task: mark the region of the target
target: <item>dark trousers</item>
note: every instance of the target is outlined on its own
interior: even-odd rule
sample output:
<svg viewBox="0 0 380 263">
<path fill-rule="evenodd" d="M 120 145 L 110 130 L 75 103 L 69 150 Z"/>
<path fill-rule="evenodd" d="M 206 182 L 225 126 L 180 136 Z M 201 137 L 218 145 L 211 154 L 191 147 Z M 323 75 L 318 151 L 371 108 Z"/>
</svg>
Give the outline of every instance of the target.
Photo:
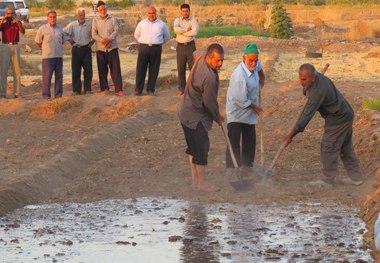
<svg viewBox="0 0 380 263">
<path fill-rule="evenodd" d="M 177 59 L 178 81 L 178 89 L 182 92 L 184 92 L 186 84 L 186 64 L 188 67 L 190 71 L 194 63 L 193 53 L 196 49 L 195 43 L 193 40 L 190 44 L 186 45 L 180 44 L 178 43 L 176 48 L 177 54 Z"/>
<path fill-rule="evenodd" d="M 255 125 L 246 124 L 242 123 L 233 122 L 227 124 L 228 134 L 231 144 L 234 153 L 239 167 L 244 166 L 251 167 L 253 164 L 255 156 L 256 140 L 256 136 Z M 226 168 L 234 168 L 233 163 L 229 152 L 227 148 L 226 155 Z M 241 146 L 239 145 L 241 141 Z"/>
<path fill-rule="evenodd" d="M 154 92 L 157 78 L 158 77 L 161 60 L 162 46 L 160 45 L 155 45 L 151 46 L 145 45 L 139 45 L 138 51 L 138 55 L 136 69 L 136 86 L 135 91 L 141 94 L 143 90 L 145 81 L 146 73 L 149 66 L 147 90 L 149 92 Z"/>
<path fill-rule="evenodd" d="M 51 86 L 51 81 L 53 73 L 55 74 L 55 88 L 54 97 L 57 98 L 62 97 L 63 91 L 63 59 L 61 58 L 48 58 L 46 59 L 42 59 L 42 94 L 43 98 L 47 99 L 51 98 L 51 94 L 50 90 Z"/>
<path fill-rule="evenodd" d="M 98 71 L 100 87 L 101 91 L 107 90 L 109 89 L 107 77 L 108 75 L 108 68 L 110 69 L 111 77 L 115 87 L 115 92 L 122 91 L 122 80 L 120 62 L 118 49 L 116 48 L 108 52 L 98 51 L 96 52 Z"/>
<path fill-rule="evenodd" d="M 71 62 L 72 72 L 72 80 L 73 92 L 77 92 L 80 94 L 82 90 L 81 73 L 83 67 L 84 90 L 84 92 L 91 91 L 91 83 L 93 75 L 92 62 L 92 52 L 90 47 L 77 47 L 73 46 L 72 49 L 72 58 Z"/>
<path fill-rule="evenodd" d="M 338 173 L 338 157 L 340 156 L 348 176 L 352 179 L 356 181 L 363 180 L 364 177 L 359 166 L 355 151 L 353 146 L 352 137 L 353 130 L 352 129 L 352 122 L 348 122 L 343 124 L 331 127 L 325 127 L 324 133 L 322 137 L 321 148 L 321 157 L 323 168 L 323 173 L 322 180 L 329 182 L 333 182 Z"/>
</svg>

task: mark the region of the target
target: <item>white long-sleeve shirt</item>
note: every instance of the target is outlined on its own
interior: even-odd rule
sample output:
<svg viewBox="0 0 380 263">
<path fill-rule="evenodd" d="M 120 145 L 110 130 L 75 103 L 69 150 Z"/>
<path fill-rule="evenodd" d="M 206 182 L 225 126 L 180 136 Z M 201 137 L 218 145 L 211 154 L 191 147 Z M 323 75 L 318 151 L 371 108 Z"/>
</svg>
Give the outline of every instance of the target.
<svg viewBox="0 0 380 263">
<path fill-rule="evenodd" d="M 182 17 L 180 17 L 175 19 L 173 27 L 176 34 L 176 41 L 180 43 L 187 43 L 195 39 L 196 34 L 197 35 L 199 28 L 198 21 L 190 16 L 189 19 L 185 19 Z"/>
<path fill-rule="evenodd" d="M 231 76 L 229 86 L 227 92 L 226 110 L 227 114 L 227 123 L 236 122 L 248 124 L 256 124 L 257 120 L 257 117 L 255 112 L 250 106 L 252 103 L 259 106 L 259 76 L 258 72 L 262 69 L 262 65 L 260 61 L 258 61 L 255 68 L 253 72 L 249 71 L 244 62 L 241 62 L 234 71 Z"/>
<path fill-rule="evenodd" d="M 170 38 L 170 34 L 168 29 L 165 23 L 161 20 L 157 18 L 155 21 L 151 22 L 147 19 L 140 21 L 135 30 L 134 35 L 135 39 L 141 44 L 146 44 L 150 45 L 155 44 L 161 45 L 167 42 Z"/>
</svg>

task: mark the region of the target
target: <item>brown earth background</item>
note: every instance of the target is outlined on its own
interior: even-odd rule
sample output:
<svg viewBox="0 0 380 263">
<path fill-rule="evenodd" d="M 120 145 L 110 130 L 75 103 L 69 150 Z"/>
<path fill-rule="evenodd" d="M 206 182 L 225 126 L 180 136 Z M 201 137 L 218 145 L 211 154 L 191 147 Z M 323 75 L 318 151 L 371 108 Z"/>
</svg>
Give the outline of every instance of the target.
<svg viewBox="0 0 380 263">
<path fill-rule="evenodd" d="M 366 237 L 368 247 L 373 248 L 373 224 L 380 210 L 379 188 L 380 170 L 380 112 L 363 110 L 360 103 L 365 99 L 379 97 L 380 57 L 380 7 L 354 7 L 350 8 L 290 6 L 286 7 L 293 22 L 295 36 L 288 41 L 261 37 L 217 37 L 196 40 L 197 48 L 204 48 L 211 43 L 218 42 L 225 46 L 226 54 L 224 64 L 220 72 L 221 84 L 219 95 L 221 111 L 224 115 L 225 96 L 231 72 L 241 60 L 243 47 L 251 41 L 258 44 L 267 79 L 263 92 L 264 119 L 257 127 L 263 129 L 265 164 L 270 163 L 294 119 L 305 103 L 297 79 L 297 67 L 306 62 L 314 64 L 320 70 L 327 62 L 331 65 L 326 73 L 355 108 L 354 142 L 362 168 L 368 178 L 364 185 L 357 187 L 339 185 L 331 189 L 317 189 L 308 187 L 307 183 L 320 176 L 319 143 L 323 128 L 323 121 L 317 114 L 303 134 L 299 134 L 278 160 L 274 177 L 263 178 L 255 174 L 246 175 L 256 183 L 250 193 L 239 194 L 232 190 L 225 175 L 225 143 L 220 129 L 216 125 L 210 134 L 211 146 L 206 177 L 221 188 L 220 192 L 209 194 L 195 192 L 191 187 L 189 169 L 184 151 L 185 143 L 176 113 L 180 97 L 176 96 L 176 77 L 175 40 L 171 40 L 164 47 L 156 97 L 133 97 L 136 56 L 133 33 L 137 21 L 145 16 L 145 7 L 136 6 L 123 11 L 112 12 L 119 20 L 121 32 L 118 40 L 126 98 L 97 94 L 82 96 L 71 96 L 70 46 L 66 43 L 64 49 L 64 95 L 61 99 L 46 101 L 41 99 L 41 55 L 34 42 L 35 30 L 45 22 L 45 18 L 32 20 L 25 36 L 21 36 L 22 58 L 22 99 L 0 99 L 0 124 L 2 128 L 0 135 L 0 215 L 28 204 L 55 202 L 89 202 L 97 200 L 120 198 L 124 199 L 146 196 L 166 196 L 204 202 L 218 202 L 266 204 L 284 204 L 302 201 L 333 202 L 361 208 L 361 217 L 366 221 L 369 231 Z M 209 20 L 213 21 L 220 15 L 225 24 L 239 24 L 250 25 L 258 29 L 265 29 L 269 23 L 270 8 L 233 5 L 207 7 L 193 6 L 191 10 L 202 26 Z M 159 14 L 171 24 L 178 13 L 178 7 L 158 6 Z M 95 57 L 93 57 L 94 73 L 93 88 L 95 92 L 99 91 Z M 322 52 L 322 58 L 305 58 L 305 51 Z M 74 20 L 74 16 L 59 16 L 59 21 L 63 26 Z M 257 162 L 262 157 L 257 146 Z M 380 256 L 374 250 L 373 255 L 377 260 Z M 340 176 L 344 176 L 344 171 L 340 168 Z"/>
</svg>

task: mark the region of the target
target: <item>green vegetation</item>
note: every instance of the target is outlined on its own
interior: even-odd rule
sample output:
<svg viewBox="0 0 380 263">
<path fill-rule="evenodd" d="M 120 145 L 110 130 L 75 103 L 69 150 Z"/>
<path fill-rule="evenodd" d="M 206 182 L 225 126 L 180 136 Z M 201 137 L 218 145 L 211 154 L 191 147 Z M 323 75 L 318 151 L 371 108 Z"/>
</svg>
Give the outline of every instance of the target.
<svg viewBox="0 0 380 263">
<path fill-rule="evenodd" d="M 380 111 L 380 96 L 379 98 L 371 99 L 367 99 L 362 101 L 362 107 L 366 109 L 370 109 Z"/>
<path fill-rule="evenodd" d="M 262 36 L 269 37 L 269 33 L 256 31 L 256 30 L 249 26 L 211 26 L 209 27 L 200 27 L 199 31 L 197 35 L 198 38 L 207 38 L 215 36 L 238 36 L 247 35 Z"/>
<path fill-rule="evenodd" d="M 279 38 L 286 39 L 290 38 L 293 34 L 292 27 L 292 23 L 286 11 L 280 2 L 278 2 L 274 7 L 271 14 L 271 22 L 269 30 L 270 32 L 270 36 L 274 38 Z"/>
</svg>

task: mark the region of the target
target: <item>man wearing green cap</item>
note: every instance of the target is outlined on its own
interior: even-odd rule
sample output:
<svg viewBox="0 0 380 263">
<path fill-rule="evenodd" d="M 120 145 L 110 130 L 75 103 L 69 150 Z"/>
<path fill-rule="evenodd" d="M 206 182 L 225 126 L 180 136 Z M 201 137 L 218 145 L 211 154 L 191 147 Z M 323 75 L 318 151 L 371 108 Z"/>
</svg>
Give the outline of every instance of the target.
<svg viewBox="0 0 380 263">
<path fill-rule="evenodd" d="M 228 135 L 239 166 L 245 168 L 252 169 L 255 156 L 256 137 L 255 126 L 257 121 L 257 117 L 263 110 L 259 104 L 259 90 L 264 86 L 265 76 L 262 65 L 259 59 L 259 51 L 255 43 L 250 43 L 244 48 L 243 60 L 236 68 L 232 74 L 227 92 L 226 110 L 227 114 L 227 123 Z M 233 168 L 233 164 L 230 156 L 227 151 L 226 156 L 226 169 Z"/>
</svg>

